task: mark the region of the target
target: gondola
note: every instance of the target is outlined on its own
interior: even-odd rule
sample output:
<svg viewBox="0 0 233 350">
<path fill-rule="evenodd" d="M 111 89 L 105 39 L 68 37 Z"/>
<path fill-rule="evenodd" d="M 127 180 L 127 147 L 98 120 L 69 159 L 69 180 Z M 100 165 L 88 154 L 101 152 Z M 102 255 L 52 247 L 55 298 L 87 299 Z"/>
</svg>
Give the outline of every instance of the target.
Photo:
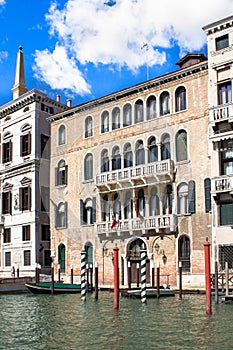
<svg viewBox="0 0 233 350">
<path fill-rule="evenodd" d="M 35 294 L 55 294 L 74 293 L 81 293 L 81 284 L 74 284 L 58 282 L 54 282 L 52 285 L 52 282 L 43 282 L 41 283 L 26 283 L 25 285 L 28 289 L 30 291 Z"/>
</svg>

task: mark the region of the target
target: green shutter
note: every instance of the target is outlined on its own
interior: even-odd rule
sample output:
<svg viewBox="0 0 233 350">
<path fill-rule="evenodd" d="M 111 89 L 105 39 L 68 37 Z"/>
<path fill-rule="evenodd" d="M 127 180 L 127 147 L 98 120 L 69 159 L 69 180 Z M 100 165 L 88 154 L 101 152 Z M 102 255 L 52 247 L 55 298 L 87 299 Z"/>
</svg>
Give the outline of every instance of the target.
<svg viewBox="0 0 233 350">
<path fill-rule="evenodd" d="M 207 178 L 205 179 L 204 180 L 205 199 L 205 210 L 206 212 L 210 212 L 211 210 L 211 182 L 210 178 Z"/>
<path fill-rule="evenodd" d="M 84 223 L 84 204 L 82 199 L 80 199 L 80 224 L 83 225 Z"/>
<path fill-rule="evenodd" d="M 95 196 L 92 200 L 92 224 L 96 222 L 96 199 Z"/>
<path fill-rule="evenodd" d="M 195 183 L 192 179 L 190 182 L 189 180 L 188 187 L 188 212 L 191 213 L 195 213 Z"/>
</svg>

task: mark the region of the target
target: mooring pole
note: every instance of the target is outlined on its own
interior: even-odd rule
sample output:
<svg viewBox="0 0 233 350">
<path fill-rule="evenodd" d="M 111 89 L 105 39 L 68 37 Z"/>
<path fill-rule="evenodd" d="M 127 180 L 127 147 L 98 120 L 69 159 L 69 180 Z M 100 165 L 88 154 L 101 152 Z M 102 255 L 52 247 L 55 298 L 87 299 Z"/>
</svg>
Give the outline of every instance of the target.
<svg viewBox="0 0 233 350">
<path fill-rule="evenodd" d="M 139 287 L 139 263 L 137 263 L 136 265 L 137 273 L 137 277 L 136 275 L 137 281 L 137 287 Z"/>
<path fill-rule="evenodd" d="M 179 261 L 179 299 L 182 299 L 182 263 L 183 262 Z"/>
<path fill-rule="evenodd" d="M 95 300 L 98 300 L 98 262 L 95 262 Z"/>
<path fill-rule="evenodd" d="M 92 293 L 93 291 L 93 265 L 94 264 L 90 263 L 90 287 Z"/>
<path fill-rule="evenodd" d="M 73 266 L 71 266 L 71 270 L 70 283 L 73 284 Z"/>
<path fill-rule="evenodd" d="M 218 286 L 218 263 L 219 262 L 215 261 L 215 303 L 217 304 L 219 303 L 219 299 Z"/>
<path fill-rule="evenodd" d="M 151 285 L 153 289 L 155 285 L 154 272 L 154 262 L 152 259 L 151 263 L 152 267 L 151 268 Z"/>
<path fill-rule="evenodd" d="M 225 295 L 228 296 L 229 294 L 229 272 L 228 263 L 226 260 L 225 265 L 225 276 L 226 290 Z"/>
<path fill-rule="evenodd" d="M 158 260 L 157 265 L 157 298 L 161 297 L 160 296 L 160 264 Z"/>
<path fill-rule="evenodd" d="M 147 254 L 145 246 L 145 244 L 142 244 L 141 251 L 141 301 L 142 303 L 146 303 L 146 258 Z"/>
<path fill-rule="evenodd" d="M 118 309 L 119 307 L 119 274 L 118 259 L 118 255 L 119 249 L 116 244 L 113 250 L 114 254 L 114 309 Z"/>
<path fill-rule="evenodd" d="M 212 313 L 211 306 L 211 287 L 210 268 L 210 244 L 207 236 L 206 241 L 204 244 L 204 248 L 205 266 L 205 275 L 206 293 L 206 312 L 207 314 L 211 314 Z"/>
<path fill-rule="evenodd" d="M 81 300 L 85 301 L 86 299 L 86 283 L 85 278 L 86 262 L 86 252 L 87 251 L 83 250 L 81 252 Z"/>
<path fill-rule="evenodd" d="M 58 264 L 58 281 L 59 283 L 61 279 L 60 276 L 61 276 L 60 272 L 61 272 L 60 268 L 60 264 Z"/>
<path fill-rule="evenodd" d="M 54 293 L 54 261 L 52 261 L 51 268 L 51 295 L 55 294 Z"/>
<path fill-rule="evenodd" d="M 129 260 L 128 263 L 128 288 L 131 289 L 131 264 Z"/>
</svg>

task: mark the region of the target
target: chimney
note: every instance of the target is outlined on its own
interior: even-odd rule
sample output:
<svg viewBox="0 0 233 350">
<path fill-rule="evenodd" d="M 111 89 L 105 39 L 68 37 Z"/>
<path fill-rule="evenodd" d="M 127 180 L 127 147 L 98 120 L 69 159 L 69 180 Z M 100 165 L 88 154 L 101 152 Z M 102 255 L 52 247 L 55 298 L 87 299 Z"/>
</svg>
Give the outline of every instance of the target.
<svg viewBox="0 0 233 350">
<path fill-rule="evenodd" d="M 73 100 L 69 99 L 67 101 L 67 106 L 70 107 L 72 106 L 72 101 Z"/>
<path fill-rule="evenodd" d="M 24 58 L 22 48 L 22 46 L 19 46 L 19 50 L 17 54 L 16 68 L 15 75 L 15 81 L 14 85 L 12 89 L 13 95 L 13 100 L 17 99 L 19 97 L 28 91 L 28 89 L 26 88 L 24 72 Z"/>
<path fill-rule="evenodd" d="M 60 103 L 60 95 L 57 95 L 56 97 L 56 101 Z"/>
</svg>

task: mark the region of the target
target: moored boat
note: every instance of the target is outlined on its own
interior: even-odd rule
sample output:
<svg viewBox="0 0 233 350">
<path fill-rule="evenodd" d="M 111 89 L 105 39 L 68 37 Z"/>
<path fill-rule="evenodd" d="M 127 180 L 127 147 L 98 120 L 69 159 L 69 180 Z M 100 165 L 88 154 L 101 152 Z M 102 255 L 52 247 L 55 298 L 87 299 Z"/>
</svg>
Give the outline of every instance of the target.
<svg viewBox="0 0 233 350">
<path fill-rule="evenodd" d="M 141 296 L 141 289 L 128 289 L 130 290 L 122 291 L 122 296 L 140 298 Z M 166 297 L 175 296 L 175 291 L 169 288 L 163 288 L 163 287 L 159 289 L 159 297 Z M 146 291 L 146 297 L 149 298 L 157 298 L 157 292 L 158 294 L 157 288 L 147 288 Z"/>
<path fill-rule="evenodd" d="M 81 284 L 74 284 L 59 282 L 55 282 L 52 286 L 52 282 L 44 282 L 40 283 L 26 283 L 25 285 L 32 293 L 37 294 L 55 294 L 74 293 L 81 293 Z"/>
<path fill-rule="evenodd" d="M 0 279 L 0 294 L 13 293 L 19 293 L 28 292 L 28 290 L 25 285 L 25 283 L 30 282 L 34 279 L 33 278 L 28 276 L 27 277 L 3 278 Z"/>
</svg>

